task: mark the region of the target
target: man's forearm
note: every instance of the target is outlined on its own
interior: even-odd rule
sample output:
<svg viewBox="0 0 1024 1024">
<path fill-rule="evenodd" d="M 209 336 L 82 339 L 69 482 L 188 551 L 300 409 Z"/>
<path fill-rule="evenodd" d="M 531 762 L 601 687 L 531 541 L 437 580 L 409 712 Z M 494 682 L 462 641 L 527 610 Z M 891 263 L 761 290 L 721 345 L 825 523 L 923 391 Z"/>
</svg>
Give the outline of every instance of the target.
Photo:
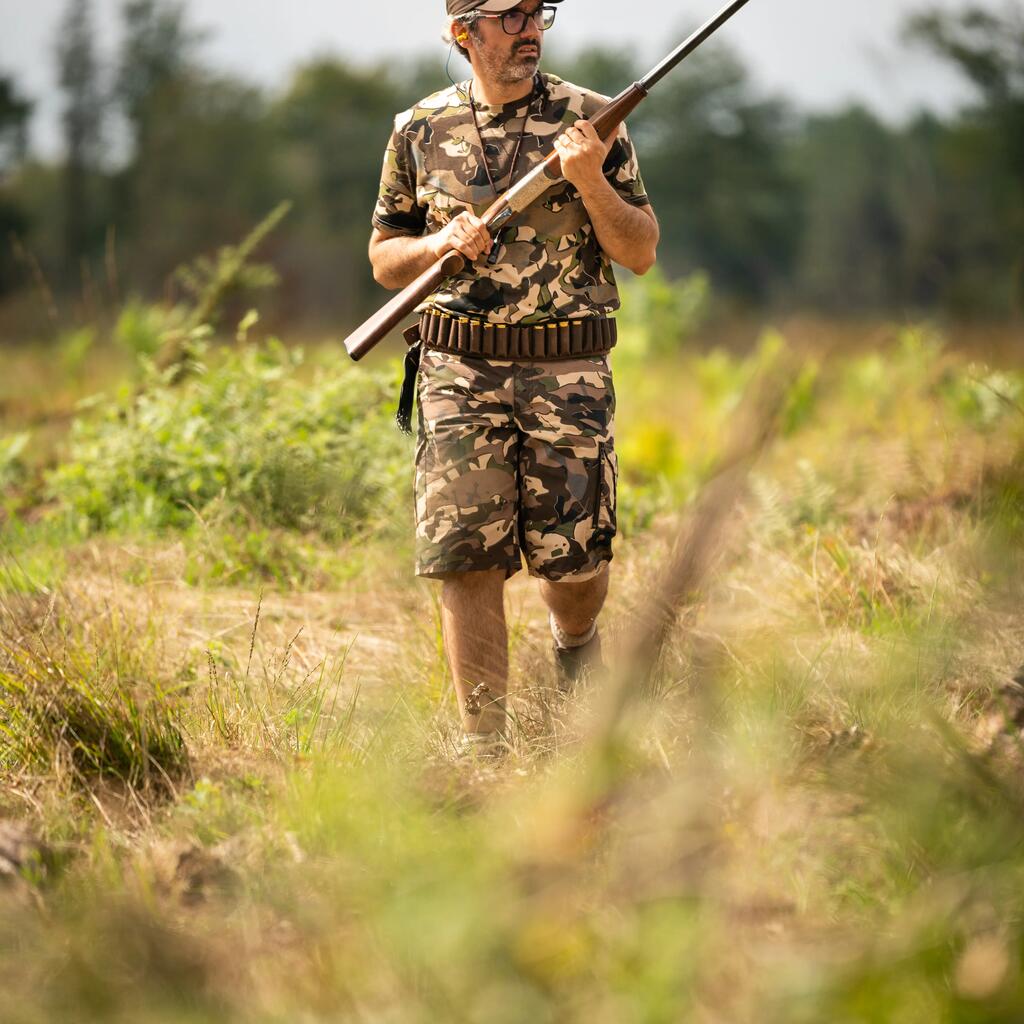
<svg viewBox="0 0 1024 1024">
<path fill-rule="evenodd" d="M 493 240 L 483 220 L 467 210 L 459 213 L 438 231 L 417 237 L 403 236 L 388 236 L 376 227 L 370 239 L 369 254 L 375 278 L 385 288 L 398 289 L 406 287 L 447 253 L 454 251 L 460 253 L 469 265 L 491 250 Z"/>
<path fill-rule="evenodd" d="M 436 261 L 432 238 L 428 235 L 418 237 L 408 236 L 379 237 L 375 234 L 369 253 L 375 280 L 385 288 L 398 289 L 405 288 Z"/>
<path fill-rule="evenodd" d="M 660 234 L 657 222 L 645 209 L 628 204 L 615 190 L 603 176 L 579 191 L 590 216 L 599 244 L 611 260 L 638 274 L 646 273 L 656 261 L 656 249 Z"/>
</svg>

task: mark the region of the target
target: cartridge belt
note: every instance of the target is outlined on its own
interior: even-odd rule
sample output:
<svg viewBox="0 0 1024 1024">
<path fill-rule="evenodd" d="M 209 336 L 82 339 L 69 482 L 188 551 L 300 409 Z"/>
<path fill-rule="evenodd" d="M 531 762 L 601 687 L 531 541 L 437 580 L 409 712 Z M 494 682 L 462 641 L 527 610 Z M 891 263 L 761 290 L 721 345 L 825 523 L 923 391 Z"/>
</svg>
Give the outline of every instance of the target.
<svg viewBox="0 0 1024 1024">
<path fill-rule="evenodd" d="M 420 356 L 423 346 L 464 356 L 523 362 L 563 360 L 603 355 L 611 351 L 617 340 L 616 322 L 604 316 L 546 321 L 530 325 L 513 325 L 497 324 L 431 309 L 422 312 L 419 324 L 403 332 L 409 348 L 406 355 L 403 381 L 396 416 L 399 427 L 403 432 L 410 433 Z"/>
<path fill-rule="evenodd" d="M 423 344 L 432 349 L 477 357 L 509 361 L 549 361 L 603 355 L 611 351 L 617 340 L 616 321 L 603 316 L 546 321 L 528 325 L 497 324 L 431 309 L 421 313 L 418 334 Z"/>
</svg>

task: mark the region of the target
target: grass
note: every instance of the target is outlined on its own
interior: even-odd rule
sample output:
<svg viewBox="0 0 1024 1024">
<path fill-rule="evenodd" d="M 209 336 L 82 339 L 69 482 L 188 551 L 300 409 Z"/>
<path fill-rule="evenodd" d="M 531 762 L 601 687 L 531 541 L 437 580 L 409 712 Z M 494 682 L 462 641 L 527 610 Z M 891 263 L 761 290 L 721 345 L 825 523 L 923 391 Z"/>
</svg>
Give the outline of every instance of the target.
<svg viewBox="0 0 1024 1024">
<path fill-rule="evenodd" d="M 606 693 L 555 698 L 542 611 L 526 579 L 511 581 L 514 753 L 503 767 L 453 760 L 454 703 L 437 627 L 436 590 L 411 576 L 402 489 L 367 491 L 366 521 L 386 524 L 349 533 L 230 487 L 192 515 L 148 516 L 123 474 L 85 454 L 83 435 L 122 452 L 116 419 L 101 407 L 57 448 L 60 475 L 76 464 L 97 486 L 104 514 L 81 529 L 73 493 L 43 494 L 26 459 L 3 531 L 0 646 L 1 815 L 32 827 L 51 866 L 41 873 L 29 859 L 0 890 L 0 1019 L 18 1024 L 52 1021 L 469 1021 L 928 1022 L 1014 1021 L 1024 1018 L 1024 790 L 1021 786 L 1023 700 L 1008 682 L 1024 659 L 1020 374 L 977 367 L 928 329 L 893 330 L 884 350 L 812 351 L 787 394 L 777 435 L 733 508 L 707 583 L 672 624 L 650 688 L 623 704 L 622 727 L 596 757 Z M 688 511 L 702 508 L 712 467 L 750 378 L 781 349 L 770 332 L 746 359 L 719 351 L 630 358 L 628 333 L 618 375 L 623 528 L 603 631 L 621 665 Z M 204 424 L 224 423 L 225 382 L 234 409 L 251 409 L 242 383 L 273 391 L 235 352 L 202 378 L 155 397 L 170 418 L 186 399 L 204 403 Z M 292 388 L 319 379 L 306 367 L 281 387 L 282 422 L 299 409 Z M 257 444 L 261 411 L 238 429 Z M 330 381 L 323 396 L 355 385 Z"/>
</svg>

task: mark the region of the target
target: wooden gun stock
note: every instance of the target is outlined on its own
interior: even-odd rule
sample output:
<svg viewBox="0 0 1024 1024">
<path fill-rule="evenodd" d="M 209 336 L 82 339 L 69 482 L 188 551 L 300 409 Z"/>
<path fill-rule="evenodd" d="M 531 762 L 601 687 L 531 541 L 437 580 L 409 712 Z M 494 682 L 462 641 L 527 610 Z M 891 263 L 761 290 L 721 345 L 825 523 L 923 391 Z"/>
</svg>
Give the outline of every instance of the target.
<svg viewBox="0 0 1024 1024">
<path fill-rule="evenodd" d="M 465 258 L 454 249 L 446 254 L 348 336 L 344 343 L 347 351 L 353 360 L 358 361 L 370 351 L 408 316 L 423 299 L 436 290 L 444 279 L 460 272 L 465 265 Z"/>
</svg>

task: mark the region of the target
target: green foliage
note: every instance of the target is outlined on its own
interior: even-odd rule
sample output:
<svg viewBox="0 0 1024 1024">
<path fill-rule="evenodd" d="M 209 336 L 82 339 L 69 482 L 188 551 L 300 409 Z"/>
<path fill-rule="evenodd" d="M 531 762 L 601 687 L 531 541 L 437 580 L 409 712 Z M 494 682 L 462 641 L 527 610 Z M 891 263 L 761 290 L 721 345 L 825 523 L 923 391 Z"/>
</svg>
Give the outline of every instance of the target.
<svg viewBox="0 0 1024 1024">
<path fill-rule="evenodd" d="M 820 367 L 816 360 L 810 359 L 800 369 L 791 386 L 782 413 L 781 433 L 785 436 L 791 436 L 806 426 L 813 416 L 818 406 Z"/>
<path fill-rule="evenodd" d="M 58 341 L 58 345 L 61 363 L 66 374 L 73 379 L 78 378 L 81 374 L 87 360 L 95 347 L 97 339 L 97 332 L 94 326 L 88 325 L 65 333 Z"/>
<path fill-rule="evenodd" d="M 176 275 L 192 299 L 192 307 L 184 327 L 185 331 L 203 326 L 216 327 L 218 313 L 232 294 L 239 291 L 256 292 L 274 287 L 279 281 L 277 273 L 271 265 L 252 263 L 252 257 L 257 248 L 285 217 L 291 208 L 291 202 L 279 203 L 237 246 L 226 246 L 221 248 L 214 259 L 202 256 L 177 270 Z"/>
<path fill-rule="evenodd" d="M 1024 374 L 992 369 L 973 365 L 964 373 L 948 373 L 940 384 L 943 395 L 960 418 L 978 429 L 991 430 L 1008 416 L 1024 416 Z"/>
<path fill-rule="evenodd" d="M 629 331 L 629 354 L 638 356 L 669 355 L 676 353 L 704 324 L 708 316 L 711 300 L 710 280 L 707 274 L 698 272 L 676 281 L 669 281 L 661 267 L 655 266 L 645 276 L 628 278 L 623 285 L 623 311 L 619 318 Z"/>
<path fill-rule="evenodd" d="M 30 440 L 30 434 L 25 431 L 7 436 L 0 436 L 0 495 L 23 480 L 25 472 L 23 457 Z"/>
<path fill-rule="evenodd" d="M 392 393 L 391 373 L 356 372 L 340 352 L 315 368 L 309 381 L 301 376 L 302 354 L 272 342 L 263 348 L 245 346 L 202 367 L 200 375 L 176 387 L 157 379 L 141 394 L 112 402 L 74 425 L 68 459 L 49 475 L 49 490 L 83 531 L 187 527 L 216 507 L 233 509 L 262 525 L 316 531 L 327 537 L 345 536 L 368 526 L 393 492 L 406 451 L 388 415 Z"/>
<path fill-rule="evenodd" d="M 185 6 L 180 0 L 129 0 L 122 7 L 123 29 L 112 97 L 129 124 L 132 153 L 127 167 L 117 175 L 110 221 L 118 225 L 128 288 L 147 293 L 164 284 L 167 273 L 197 251 L 208 251 L 237 235 L 284 194 L 278 178 L 273 129 L 261 91 L 231 76 L 218 74 L 202 65 L 196 53 L 203 34 L 190 26 Z"/>
<path fill-rule="evenodd" d="M 206 509 L 201 517 L 186 533 L 187 560 L 184 570 L 184 580 L 191 585 L 238 585 L 246 583 L 273 583 L 286 590 L 298 590 L 310 587 L 327 587 L 333 583 L 339 567 L 329 548 L 325 548 L 323 533 L 333 538 L 334 530 L 323 530 L 321 534 L 311 537 L 288 528 L 266 526 L 225 496 Z M 389 518 L 382 516 L 384 526 L 389 525 Z"/>
<path fill-rule="evenodd" d="M 179 330 L 185 314 L 179 309 L 168 310 L 133 297 L 125 303 L 118 316 L 113 333 L 114 341 L 136 357 L 155 357 L 168 333 L 173 330 Z"/>
<path fill-rule="evenodd" d="M 66 552 L 75 539 L 61 524 L 46 522 L 27 524 L 17 517 L 15 507 L 0 529 L 0 595 L 47 595 L 55 591 L 66 571 Z"/>
<path fill-rule="evenodd" d="M 811 117 L 796 144 L 792 162 L 803 180 L 809 229 L 804 237 L 800 278 L 804 295 L 811 302 L 840 309 L 886 308 L 897 298 L 902 284 L 896 265 L 903 241 L 890 185 L 897 156 L 895 135 L 865 109 L 853 108 L 845 112 Z"/>
</svg>

